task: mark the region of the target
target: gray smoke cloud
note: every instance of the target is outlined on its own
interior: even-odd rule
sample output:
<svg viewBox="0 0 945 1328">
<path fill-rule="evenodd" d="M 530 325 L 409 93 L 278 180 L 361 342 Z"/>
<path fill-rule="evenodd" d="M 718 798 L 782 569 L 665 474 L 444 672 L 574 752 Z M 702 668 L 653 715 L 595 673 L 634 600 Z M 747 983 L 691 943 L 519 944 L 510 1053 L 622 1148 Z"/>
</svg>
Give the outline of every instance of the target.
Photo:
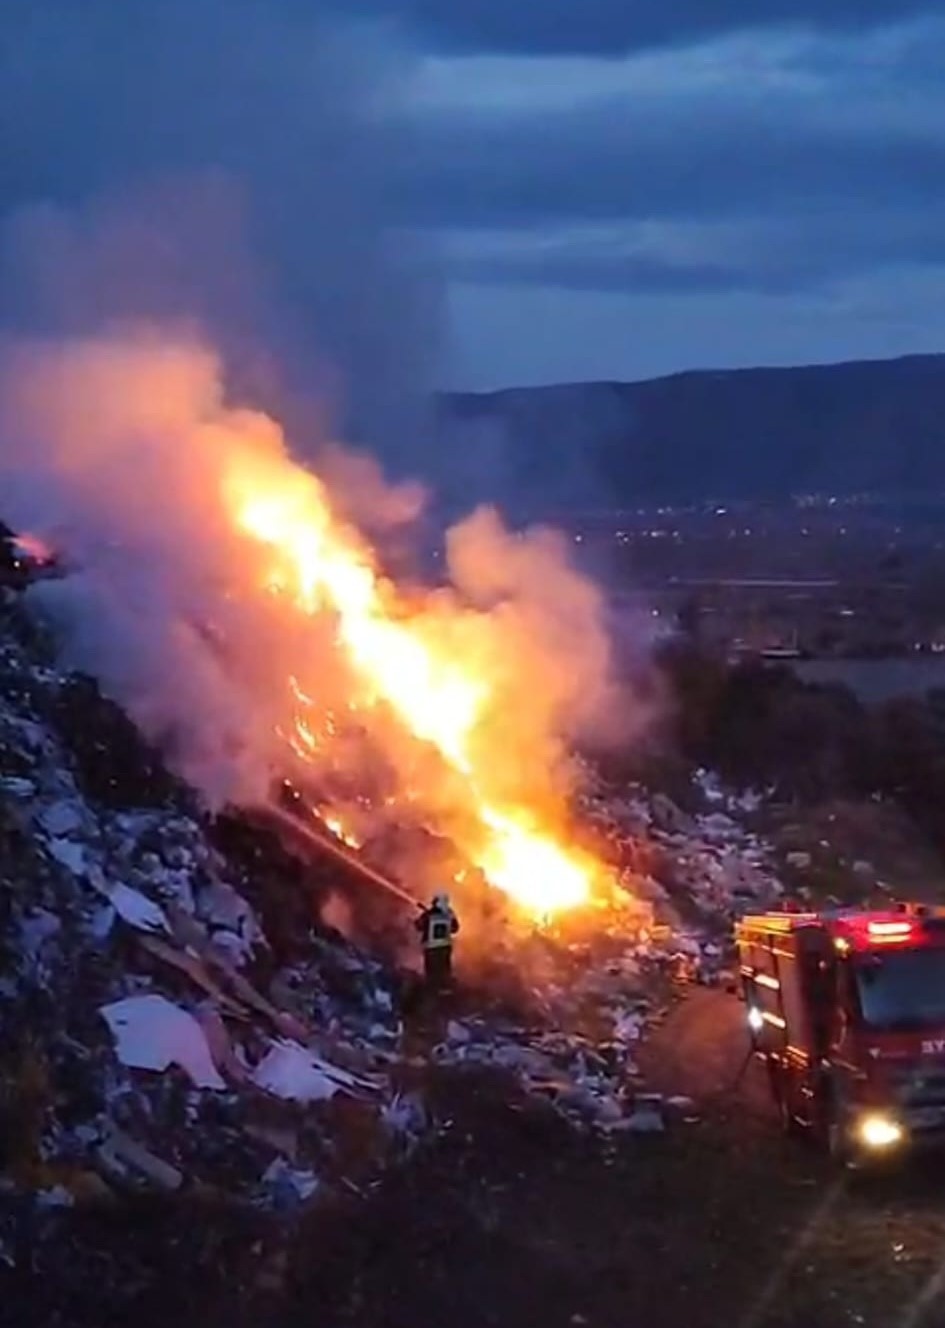
<svg viewBox="0 0 945 1328">
<path fill-rule="evenodd" d="M 616 710 L 604 598 L 571 564 L 567 540 L 551 530 L 511 533 L 494 510 L 480 509 L 448 533 L 448 584 L 399 592 L 385 580 L 365 539 L 343 516 L 323 481 L 293 461 L 280 423 L 228 395 L 220 353 L 186 329 L 147 324 L 87 337 L 19 339 L 0 348 L 0 489 L 8 522 L 63 550 L 76 571 L 34 592 L 60 626 L 67 662 L 96 676 L 211 803 L 257 801 L 290 760 L 297 695 L 314 698 L 314 715 L 349 716 L 352 703 L 371 747 L 441 824 L 451 824 L 482 797 L 499 806 L 551 806 L 569 782 L 568 742 L 607 721 L 612 732 Z M 359 501 L 387 522 L 408 521 L 419 499 L 416 487 L 387 485 L 369 458 L 354 455 L 342 463 L 360 478 Z M 327 579 L 328 613 L 306 600 L 304 587 L 311 568 L 339 566 Z M 333 741 L 313 754 L 311 769 L 331 770 L 342 748 Z M 425 744 L 417 734 L 445 753 L 449 779 Z"/>
<path fill-rule="evenodd" d="M 24 126 L 12 180 L 23 205 L 6 219 L 0 257 L 4 331 L 0 349 L 0 519 L 56 545 L 75 570 L 33 592 L 60 629 L 67 662 L 96 676 L 211 804 L 257 802 L 290 760 L 301 696 L 319 721 L 356 712 L 364 742 L 345 733 L 312 759 L 320 778 L 383 764 L 409 803 L 473 854 L 484 847 L 480 803 L 557 823 L 571 776 L 569 742 L 583 733 L 618 731 L 604 599 L 571 565 L 565 541 L 547 531 L 513 536 L 494 513 L 480 511 L 449 535 L 446 586 L 397 592 L 382 576 L 364 536 L 402 536 L 424 507 L 422 485 L 390 482 L 369 452 L 340 446 L 338 436 L 404 461 L 425 393 L 435 323 L 429 286 L 397 242 L 385 205 L 384 181 L 403 142 L 386 127 L 400 69 L 380 57 L 370 35 L 338 32 L 294 11 L 272 14 L 254 0 L 75 6 L 46 0 L 14 9 L 15 58 L 0 54 L 0 117 Z M 345 612 L 308 611 L 292 543 L 310 546 L 326 510 L 332 532 L 354 555 L 340 578 L 357 603 L 370 567 L 374 596 L 341 650 Z M 455 729 L 455 708 L 471 703 L 480 710 L 468 733 Z M 260 499 L 269 506 L 260 531 L 246 515 Z M 322 480 L 298 467 L 314 459 Z"/>
</svg>

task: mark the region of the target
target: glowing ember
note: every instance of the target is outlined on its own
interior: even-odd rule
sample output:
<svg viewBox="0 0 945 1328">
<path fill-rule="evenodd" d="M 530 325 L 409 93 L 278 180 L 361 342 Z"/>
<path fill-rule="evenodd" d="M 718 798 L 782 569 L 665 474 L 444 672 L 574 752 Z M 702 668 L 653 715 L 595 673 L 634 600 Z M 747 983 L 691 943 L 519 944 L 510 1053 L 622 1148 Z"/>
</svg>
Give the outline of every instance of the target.
<svg viewBox="0 0 945 1328">
<path fill-rule="evenodd" d="M 238 527 L 269 550 L 272 561 L 263 574 L 265 587 L 287 597 L 306 615 L 331 615 L 337 643 L 363 691 L 351 704 L 374 708 L 382 702 L 412 736 L 435 749 L 445 766 L 460 782 L 469 812 L 468 825 L 449 829 L 459 848 L 490 880 L 532 914 L 543 918 L 588 901 L 599 867 L 588 855 L 566 848 L 536 808 L 501 801 L 482 790 L 491 788 L 488 763 L 501 760 L 501 752 L 480 741 L 484 721 L 492 717 L 499 701 L 488 675 L 463 655 L 461 621 L 453 634 L 423 611 L 412 608 L 378 572 L 373 553 L 359 534 L 336 517 L 325 488 L 314 475 L 294 467 L 266 468 L 237 453 L 224 476 L 224 499 Z M 306 716 L 298 718 L 288 739 L 299 757 L 309 758 L 332 730 Z M 287 683 L 297 704 L 308 710 L 313 701 L 293 676 Z M 338 819 L 326 817 L 326 824 L 340 839 L 357 845 Z"/>
<path fill-rule="evenodd" d="M 339 817 L 330 813 L 323 813 L 322 818 L 323 822 L 335 837 L 353 849 L 361 848 L 361 842 L 351 831 L 346 828 Z"/>
<path fill-rule="evenodd" d="M 28 533 L 15 535 L 12 542 L 17 554 L 30 559 L 37 564 L 44 565 L 52 561 L 54 556 L 53 550 L 43 541 L 37 537 Z"/>
</svg>

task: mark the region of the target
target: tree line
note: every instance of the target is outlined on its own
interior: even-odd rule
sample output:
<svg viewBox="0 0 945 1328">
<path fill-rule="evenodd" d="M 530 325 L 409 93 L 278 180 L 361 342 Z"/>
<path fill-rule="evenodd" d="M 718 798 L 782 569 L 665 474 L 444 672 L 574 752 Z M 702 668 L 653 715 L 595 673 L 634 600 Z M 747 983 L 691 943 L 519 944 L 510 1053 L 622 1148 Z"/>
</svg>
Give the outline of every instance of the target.
<svg viewBox="0 0 945 1328">
<path fill-rule="evenodd" d="M 711 767 L 734 786 L 770 789 L 779 800 L 813 803 L 836 797 L 879 797 L 896 801 L 943 852 L 945 848 L 945 688 L 867 706 L 845 685 L 804 683 L 791 668 L 754 660 L 731 665 L 683 640 L 667 646 L 660 661 L 669 685 L 670 704 L 664 734 L 676 756 L 687 764 Z"/>
</svg>

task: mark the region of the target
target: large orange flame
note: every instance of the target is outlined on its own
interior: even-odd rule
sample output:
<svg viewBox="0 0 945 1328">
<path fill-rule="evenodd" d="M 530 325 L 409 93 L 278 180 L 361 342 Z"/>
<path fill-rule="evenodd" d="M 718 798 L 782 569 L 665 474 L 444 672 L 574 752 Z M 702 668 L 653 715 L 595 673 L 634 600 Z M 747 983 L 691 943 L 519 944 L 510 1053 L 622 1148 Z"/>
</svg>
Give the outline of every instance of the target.
<svg viewBox="0 0 945 1328">
<path fill-rule="evenodd" d="M 238 453 L 224 475 L 224 500 L 238 528 L 268 549 L 271 560 L 266 572 L 269 586 L 288 596 L 302 613 L 332 615 L 338 644 L 363 688 L 362 706 L 385 705 L 415 738 L 433 747 L 449 770 L 462 781 L 471 813 L 470 828 L 457 845 L 485 876 L 533 916 L 545 918 L 588 901 L 599 867 L 589 855 L 564 845 L 536 808 L 502 804 L 482 791 L 489 784 L 474 735 L 494 698 L 488 677 L 480 676 L 455 647 L 437 637 L 377 568 L 373 552 L 358 532 L 336 517 L 326 487 L 313 475 L 296 467 L 269 468 Z M 319 744 L 304 718 L 297 721 L 292 745 L 303 756 Z M 337 818 L 328 818 L 334 830 L 353 842 Z M 289 680 L 298 702 L 309 701 L 294 680 Z"/>
<path fill-rule="evenodd" d="M 385 849 L 426 890 L 441 873 L 474 886 L 483 875 L 534 917 L 554 914 L 608 895 L 609 873 L 568 840 L 566 735 L 593 731 L 608 706 L 609 652 L 598 593 L 570 566 L 563 539 L 541 530 L 516 540 L 490 512 L 475 512 L 449 532 L 448 583 L 431 591 L 394 586 L 358 529 L 340 516 L 326 484 L 291 460 L 279 423 L 261 412 L 227 404 L 224 366 L 212 347 L 158 327 L 73 340 L 26 342 L 0 357 L 0 450 L 24 492 L 50 494 L 49 519 L 67 513 L 64 531 L 108 593 L 99 597 L 116 649 L 90 652 L 92 662 L 150 737 L 177 734 L 177 767 L 213 801 L 259 800 L 270 782 L 274 763 L 284 775 L 292 752 L 306 765 L 300 783 L 326 825 L 351 846 L 388 834 Z M 334 473 L 350 509 L 378 522 L 408 509 L 365 465 Z M 135 631 L 145 602 L 156 648 L 143 667 L 140 648 L 122 651 L 121 632 Z"/>
</svg>

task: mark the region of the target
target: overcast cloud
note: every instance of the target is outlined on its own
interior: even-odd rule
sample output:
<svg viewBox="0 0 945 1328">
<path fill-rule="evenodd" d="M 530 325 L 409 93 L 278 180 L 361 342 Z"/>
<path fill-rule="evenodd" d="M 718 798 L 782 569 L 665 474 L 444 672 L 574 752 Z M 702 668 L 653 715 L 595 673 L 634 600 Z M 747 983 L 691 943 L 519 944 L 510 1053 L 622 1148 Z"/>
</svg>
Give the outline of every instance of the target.
<svg viewBox="0 0 945 1328">
<path fill-rule="evenodd" d="M 198 0 L 149 4 L 132 0 L 0 0 L 7 38 L 0 49 L 4 207 L 87 200 L 157 171 L 219 167 L 245 186 L 260 217 L 253 238 L 298 322 L 310 324 L 349 374 L 479 385 L 585 377 L 632 377 L 696 366 L 843 358 L 945 348 L 945 17 L 923 0 L 662 0 L 560 0 L 514 5 L 505 0 Z M 450 360 L 432 369 L 437 306 L 429 287 L 405 281 L 403 255 L 440 261 L 451 316 Z M 365 21 L 356 34 L 326 36 L 325 21 L 343 12 Z"/>
<path fill-rule="evenodd" d="M 547 0 L 517 3 L 502 0 L 332 0 L 340 12 L 385 17 L 435 48 L 456 52 L 502 52 L 523 55 L 556 55 L 587 54 L 609 57 L 656 45 L 675 46 L 758 24 L 760 15 L 769 27 L 814 25 L 840 31 L 856 31 L 934 9 L 933 0 L 635 0 Z"/>
</svg>

